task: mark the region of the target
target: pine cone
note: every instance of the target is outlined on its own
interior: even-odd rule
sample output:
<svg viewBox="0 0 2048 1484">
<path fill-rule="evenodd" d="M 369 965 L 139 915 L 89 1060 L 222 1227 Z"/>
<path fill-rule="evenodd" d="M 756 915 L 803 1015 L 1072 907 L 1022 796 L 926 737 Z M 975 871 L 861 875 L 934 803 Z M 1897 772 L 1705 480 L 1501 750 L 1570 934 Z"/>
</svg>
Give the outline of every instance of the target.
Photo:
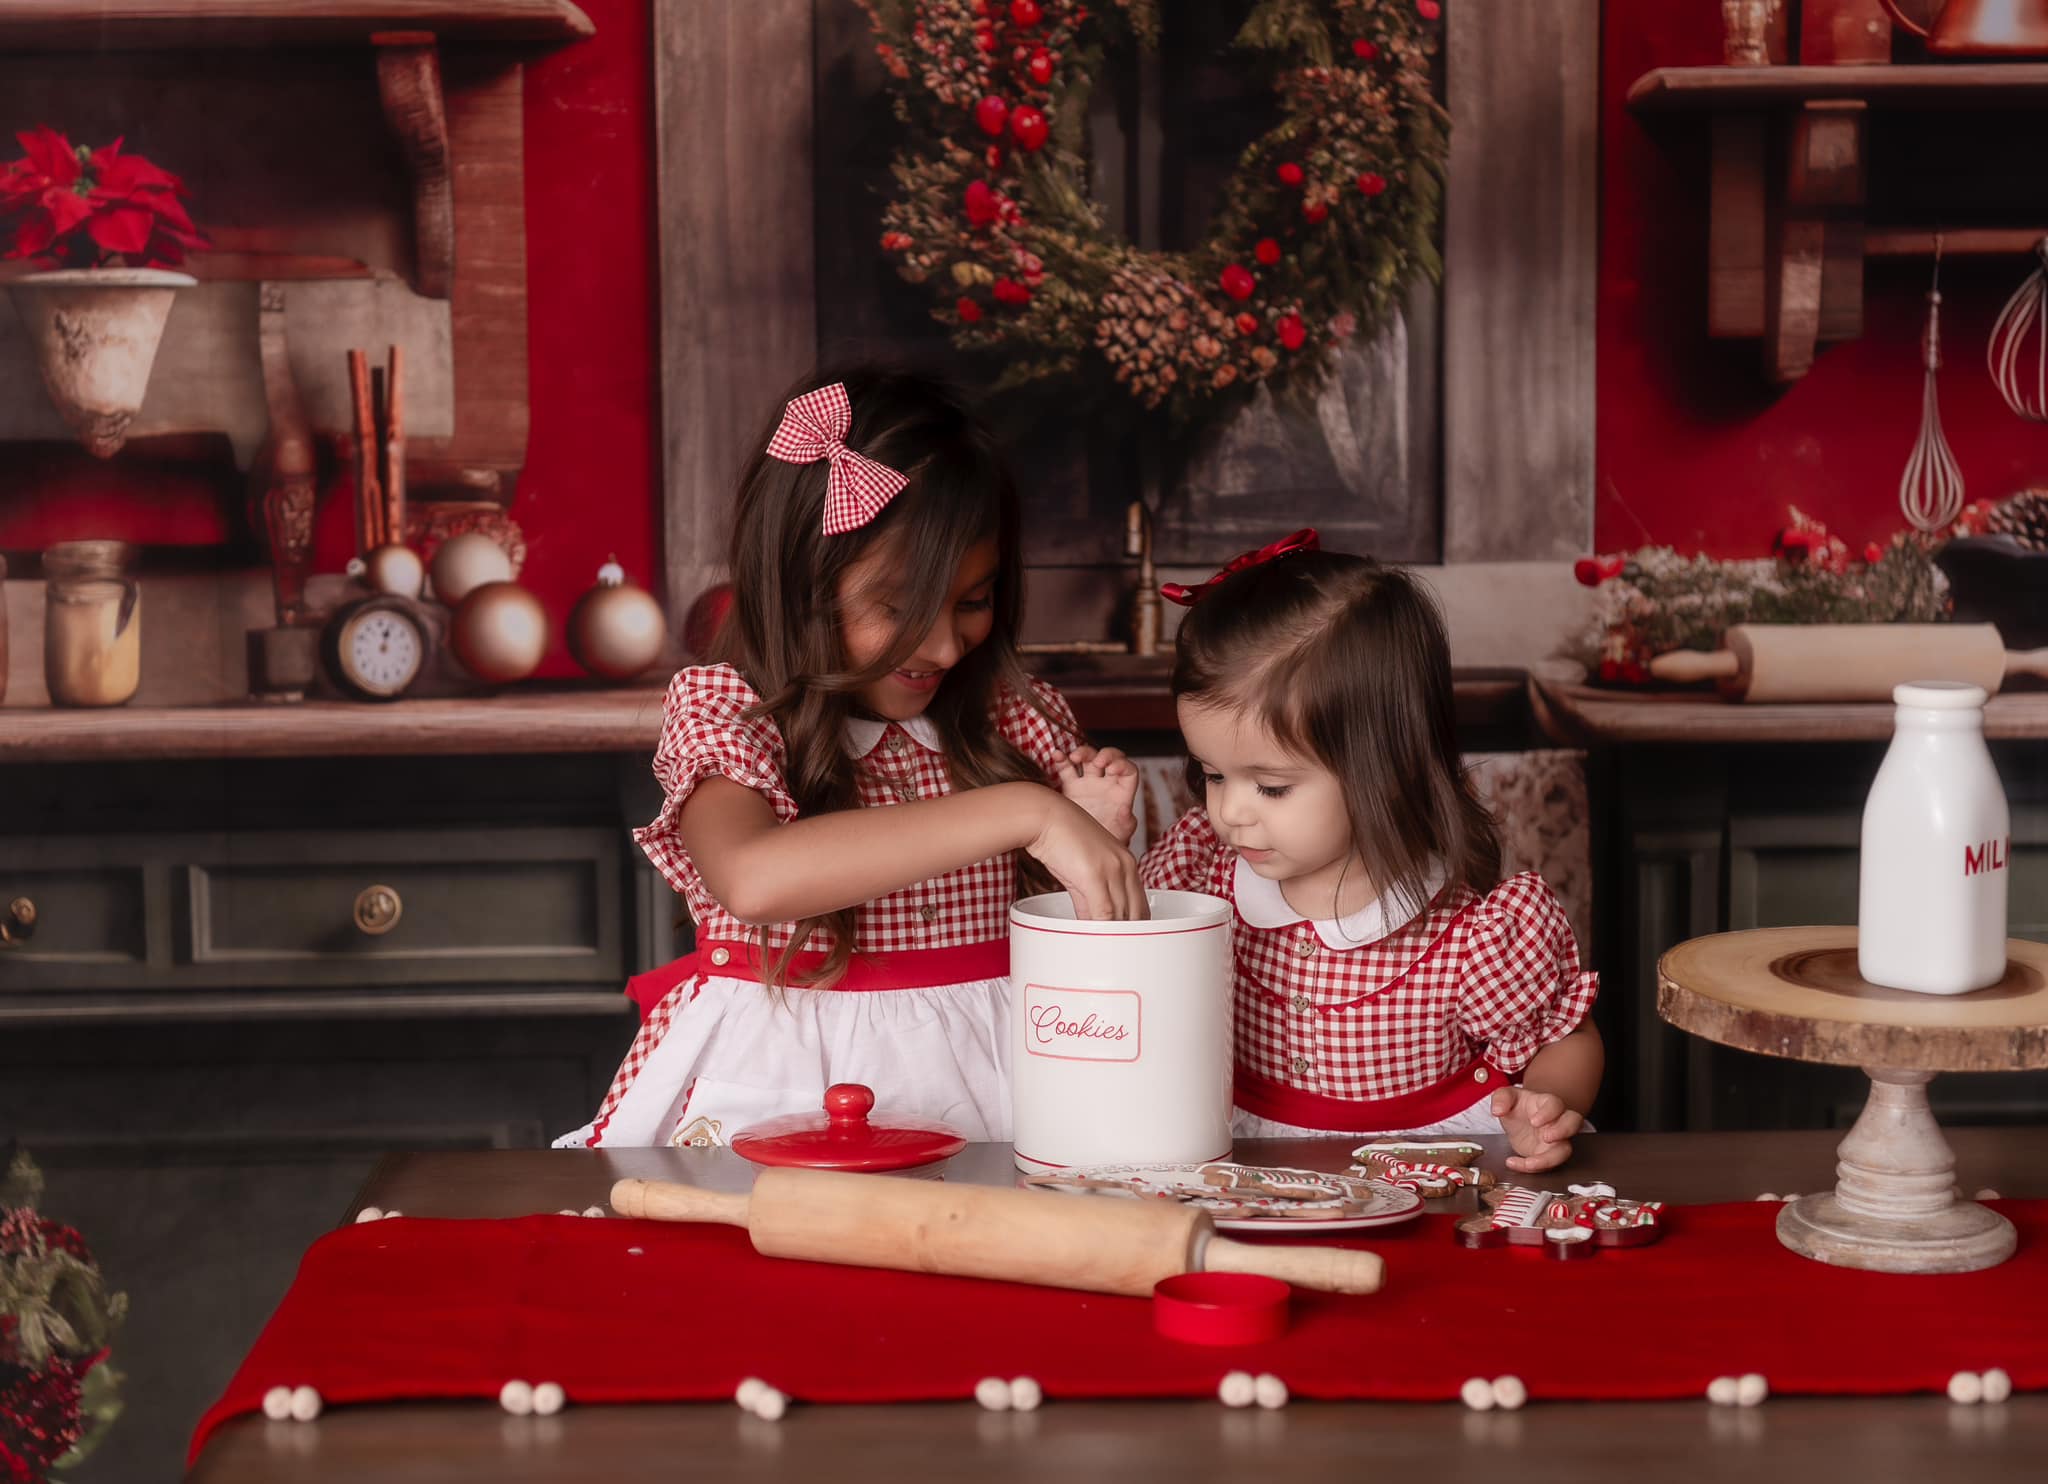
<svg viewBox="0 0 2048 1484">
<path fill-rule="evenodd" d="M 2048 551 L 2048 489 L 2028 489 L 2020 492 L 1994 507 L 1986 516 L 1985 529 L 1987 533 L 2009 535 L 2030 550 Z"/>
</svg>

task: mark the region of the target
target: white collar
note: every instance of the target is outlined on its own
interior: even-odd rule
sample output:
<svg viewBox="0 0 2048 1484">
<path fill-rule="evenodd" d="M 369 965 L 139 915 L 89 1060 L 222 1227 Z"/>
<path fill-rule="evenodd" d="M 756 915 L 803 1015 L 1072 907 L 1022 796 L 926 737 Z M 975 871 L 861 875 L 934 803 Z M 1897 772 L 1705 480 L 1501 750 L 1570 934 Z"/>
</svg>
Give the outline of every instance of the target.
<svg viewBox="0 0 2048 1484">
<path fill-rule="evenodd" d="M 1449 879 L 1441 863 L 1433 863 L 1425 878 L 1424 901 L 1411 904 L 1397 892 L 1389 892 L 1344 917 L 1316 920 L 1311 924 L 1325 946 L 1338 951 L 1354 949 L 1390 936 L 1418 917 Z M 1233 894 L 1238 915 L 1250 926 L 1265 929 L 1283 928 L 1308 919 L 1287 903 L 1279 883 L 1260 876 L 1240 856 L 1234 871 Z"/>
<path fill-rule="evenodd" d="M 848 755 L 857 758 L 865 757 L 882 739 L 891 723 L 867 718 L 852 717 L 845 722 L 844 741 Z M 937 753 L 943 752 L 937 729 L 928 717 L 921 714 L 908 720 L 892 723 L 928 750 Z"/>
</svg>

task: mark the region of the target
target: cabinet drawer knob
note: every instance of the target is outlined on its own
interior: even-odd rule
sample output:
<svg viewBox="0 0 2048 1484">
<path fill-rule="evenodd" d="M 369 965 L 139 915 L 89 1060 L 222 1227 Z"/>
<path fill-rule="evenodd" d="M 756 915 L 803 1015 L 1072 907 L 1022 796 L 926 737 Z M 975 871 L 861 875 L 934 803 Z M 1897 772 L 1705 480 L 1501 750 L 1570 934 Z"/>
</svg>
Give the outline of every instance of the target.
<svg viewBox="0 0 2048 1484">
<path fill-rule="evenodd" d="M 399 922 L 403 909 L 401 898 L 395 889 L 381 884 L 374 884 L 362 890 L 355 899 L 353 910 L 354 921 L 359 930 L 368 935 L 381 935 L 390 931 Z"/>
<path fill-rule="evenodd" d="M 18 896 L 11 901 L 4 916 L 0 916 L 0 947 L 16 946 L 33 936 L 38 916 L 36 906 L 28 896 Z"/>
</svg>

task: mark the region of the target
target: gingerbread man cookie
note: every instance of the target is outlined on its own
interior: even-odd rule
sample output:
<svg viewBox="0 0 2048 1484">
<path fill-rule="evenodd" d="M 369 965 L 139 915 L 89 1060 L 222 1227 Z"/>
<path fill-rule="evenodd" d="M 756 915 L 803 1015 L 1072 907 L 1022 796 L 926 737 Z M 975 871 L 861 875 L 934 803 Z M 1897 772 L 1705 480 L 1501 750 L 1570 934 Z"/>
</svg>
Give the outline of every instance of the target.
<svg viewBox="0 0 2048 1484">
<path fill-rule="evenodd" d="M 1444 1197 L 1469 1186 L 1485 1191 L 1496 1183 L 1493 1173 L 1476 1167 L 1483 1146 L 1469 1141 L 1425 1142 L 1384 1141 L 1365 1144 L 1352 1151 L 1354 1173 L 1407 1189 L 1429 1198 Z"/>
<path fill-rule="evenodd" d="M 1498 1186 L 1482 1193 L 1483 1211 L 1458 1223 L 1455 1234 L 1462 1245 L 1473 1248 L 1513 1245 L 1542 1246 L 1561 1260 L 1591 1255 L 1596 1247 L 1644 1246 L 1661 1238 L 1664 1203 L 1620 1200 L 1611 1185 L 1571 1185 L 1564 1194 L 1517 1186 Z"/>
</svg>

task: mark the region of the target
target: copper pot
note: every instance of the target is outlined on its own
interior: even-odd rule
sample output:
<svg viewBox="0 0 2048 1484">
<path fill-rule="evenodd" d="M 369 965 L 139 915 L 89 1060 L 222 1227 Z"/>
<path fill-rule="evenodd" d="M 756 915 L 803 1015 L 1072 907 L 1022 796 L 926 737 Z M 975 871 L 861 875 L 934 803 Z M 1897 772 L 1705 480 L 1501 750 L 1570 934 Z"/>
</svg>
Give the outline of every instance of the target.
<svg viewBox="0 0 2048 1484">
<path fill-rule="evenodd" d="M 1924 41 L 1931 56 L 1957 58 L 2016 58 L 2048 55 L 2048 0 L 1947 0 L 1927 26 L 1902 12 L 1896 0 L 1880 0 L 1896 24 Z"/>
</svg>

